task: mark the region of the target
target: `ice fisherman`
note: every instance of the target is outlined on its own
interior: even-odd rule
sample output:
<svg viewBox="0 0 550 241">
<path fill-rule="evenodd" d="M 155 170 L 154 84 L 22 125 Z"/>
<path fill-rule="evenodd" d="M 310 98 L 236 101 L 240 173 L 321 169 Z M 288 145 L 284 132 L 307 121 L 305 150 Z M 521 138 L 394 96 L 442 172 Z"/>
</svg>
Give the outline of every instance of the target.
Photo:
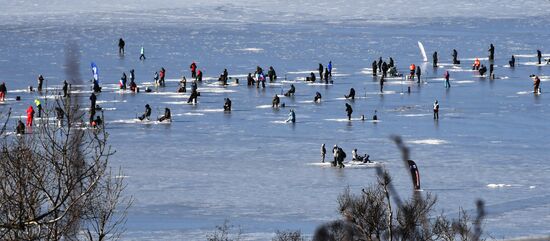
<svg viewBox="0 0 550 241">
<path fill-rule="evenodd" d="M 41 75 L 39 75 L 38 78 L 38 85 L 37 89 L 40 93 L 42 90 L 43 83 L 44 81 L 44 77 Z"/>
<path fill-rule="evenodd" d="M 318 92 L 316 92 L 314 99 L 314 101 L 315 103 L 320 102 L 322 97 L 320 93 Z"/>
<path fill-rule="evenodd" d="M 533 84 L 534 88 L 533 93 L 538 94 L 540 93 L 540 83 L 541 81 L 539 77 L 535 75 L 534 77 L 534 81 Z"/>
<path fill-rule="evenodd" d="M 323 73 L 324 67 L 320 62 L 319 64 L 318 71 L 320 80 L 322 81 L 323 79 Z"/>
<path fill-rule="evenodd" d="M 165 110 L 164 115 L 159 118 L 158 121 L 161 122 L 166 121 L 164 120 L 171 121 L 171 110 L 169 108 L 165 108 Z"/>
<path fill-rule="evenodd" d="M 417 79 L 417 83 L 420 83 L 421 81 L 421 77 L 422 71 L 421 73 L 421 68 L 420 66 L 416 66 L 416 73 Z"/>
<path fill-rule="evenodd" d="M 274 97 L 273 96 L 272 104 L 272 108 L 277 108 L 279 107 L 280 99 L 276 93 Z"/>
<path fill-rule="evenodd" d="M 451 86 L 449 81 L 450 75 L 449 71 L 446 71 L 444 74 L 445 84 L 445 88 L 450 88 Z"/>
<path fill-rule="evenodd" d="M 290 89 L 283 95 L 286 96 L 294 96 L 295 92 L 295 87 L 292 83 L 290 87 Z"/>
<path fill-rule="evenodd" d="M 16 128 L 16 134 L 21 135 L 25 134 L 25 126 L 21 120 L 18 120 Z"/>
<path fill-rule="evenodd" d="M 363 162 L 363 163 L 367 163 L 371 162 L 369 158 L 371 156 L 366 153 L 362 156 L 358 154 L 357 149 L 353 149 L 352 152 L 352 161 Z"/>
<path fill-rule="evenodd" d="M 438 115 L 439 109 L 439 105 L 437 100 L 436 99 L 433 105 L 433 116 L 434 120 L 438 120 L 439 118 L 439 113 Z"/>
<path fill-rule="evenodd" d="M 322 161 L 320 162 L 324 163 L 325 162 L 326 150 L 324 142 L 321 146 L 321 155 Z"/>
<path fill-rule="evenodd" d="M 460 64 L 460 61 L 458 59 L 458 53 L 456 49 L 453 49 L 452 58 L 453 56 L 453 64 L 455 65 Z"/>
<path fill-rule="evenodd" d="M 34 100 L 34 102 L 37 108 L 38 112 L 38 117 L 40 118 L 42 114 L 42 108 L 40 100 L 38 98 Z"/>
<path fill-rule="evenodd" d="M 268 72 L 268 77 L 270 81 L 271 82 L 275 81 L 277 78 L 276 72 L 275 71 L 273 67 L 271 66 L 270 65 Z"/>
<path fill-rule="evenodd" d="M 141 46 L 140 51 L 140 55 L 139 59 L 141 60 L 145 60 L 146 58 L 144 54 L 144 46 Z"/>
<path fill-rule="evenodd" d="M 63 97 L 65 98 L 69 96 L 68 92 L 69 88 L 68 83 L 66 80 L 64 80 L 62 89 L 63 93 Z"/>
<path fill-rule="evenodd" d="M 286 120 L 287 124 L 289 122 L 295 123 L 296 121 L 295 111 L 292 109 L 291 108 L 289 112 L 288 119 Z"/>
<path fill-rule="evenodd" d="M 222 107 L 224 107 L 224 111 L 231 111 L 232 102 L 231 101 L 229 98 L 225 98 L 224 106 Z"/>
<path fill-rule="evenodd" d="M 489 49 L 488 48 L 489 56 L 489 61 L 493 61 L 494 59 L 494 55 L 495 49 L 493 44 L 491 42 Z"/>
<path fill-rule="evenodd" d="M 7 88 L 5 82 L 2 82 L 0 85 L 0 101 L 4 102 L 5 100 L 5 99 L 7 92 Z"/>
<path fill-rule="evenodd" d="M 27 126 L 29 127 L 33 125 L 33 121 L 35 112 L 32 106 L 32 105 L 28 107 L 26 111 L 27 115 L 26 127 Z"/>
<path fill-rule="evenodd" d="M 145 119 L 150 120 L 150 116 L 152 111 L 148 103 L 147 105 L 146 103 L 145 107 L 145 111 L 143 115 L 137 118 L 141 121 L 143 121 Z"/>
<path fill-rule="evenodd" d="M 354 100 L 355 96 L 355 90 L 354 88 L 350 88 L 349 93 L 350 94 L 346 95 L 345 96 L 346 99 L 350 99 Z"/>
<path fill-rule="evenodd" d="M 350 105 L 347 103 L 345 103 L 346 109 L 346 111 L 348 119 L 349 120 L 351 121 L 351 116 L 353 112 L 353 110 L 351 106 L 352 105 Z"/>
<path fill-rule="evenodd" d="M 119 49 L 119 54 L 124 55 L 125 41 L 121 38 L 120 37 L 118 45 Z"/>
</svg>

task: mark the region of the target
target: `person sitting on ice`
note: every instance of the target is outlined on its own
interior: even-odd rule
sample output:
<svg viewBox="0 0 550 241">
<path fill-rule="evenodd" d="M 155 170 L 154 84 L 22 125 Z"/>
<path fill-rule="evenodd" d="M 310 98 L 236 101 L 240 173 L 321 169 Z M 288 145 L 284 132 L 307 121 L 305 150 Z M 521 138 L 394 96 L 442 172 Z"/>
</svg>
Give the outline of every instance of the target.
<svg viewBox="0 0 550 241">
<path fill-rule="evenodd" d="M 485 65 L 481 65 L 481 68 L 479 68 L 479 74 L 482 76 L 484 76 L 487 71 L 487 69 Z"/>
<path fill-rule="evenodd" d="M 349 90 L 349 94 L 344 96 L 346 97 L 344 98 L 348 99 L 351 98 L 353 101 L 355 97 L 355 90 L 356 89 L 352 88 Z"/>
<path fill-rule="evenodd" d="M 390 76 L 391 77 L 399 77 L 400 75 L 397 71 L 396 67 L 394 66 L 392 67 L 390 67 L 388 73 Z"/>
<path fill-rule="evenodd" d="M 290 89 L 283 95 L 286 96 L 293 96 L 295 93 L 295 88 L 293 84 L 291 84 Z"/>
<path fill-rule="evenodd" d="M 224 111 L 231 111 L 231 107 L 232 103 L 230 99 L 229 98 L 225 98 L 224 109 Z"/>
<path fill-rule="evenodd" d="M 187 82 L 186 77 L 184 76 L 182 76 L 182 78 L 179 83 L 179 87 L 177 91 L 179 93 L 184 93 L 186 92 Z"/>
<path fill-rule="evenodd" d="M 20 120 L 18 120 L 18 123 L 16 129 L 16 134 L 21 135 L 25 134 L 25 127 L 24 123 Z"/>
<path fill-rule="evenodd" d="M 145 111 L 143 115 L 137 118 L 141 121 L 143 121 L 145 119 L 149 120 L 150 119 L 151 111 L 152 111 L 149 105 L 150 104 L 146 104 L 145 107 Z"/>
<path fill-rule="evenodd" d="M 95 117 L 97 118 L 91 122 L 91 124 L 93 128 L 97 128 L 101 126 L 103 122 L 100 116 L 99 115 Z"/>
<path fill-rule="evenodd" d="M 314 98 L 314 101 L 315 103 L 320 102 L 322 97 L 320 93 L 318 92 L 316 92 L 316 94 Z"/>
<path fill-rule="evenodd" d="M 63 126 L 63 121 L 65 114 L 64 110 L 60 107 L 55 107 L 55 109 L 57 116 L 58 126 Z"/>
<path fill-rule="evenodd" d="M 135 93 L 136 91 L 137 93 L 137 84 L 133 81 L 131 81 L 130 84 L 130 90 Z"/>
<path fill-rule="evenodd" d="M 162 122 L 166 120 L 171 121 L 171 112 L 169 108 L 165 108 L 165 112 L 163 116 L 162 116 L 157 120 L 160 122 Z"/>
<path fill-rule="evenodd" d="M 306 82 L 315 82 L 316 78 L 315 74 L 312 72 L 311 72 L 309 77 L 306 77 Z"/>
<path fill-rule="evenodd" d="M 280 99 L 276 93 L 272 101 L 272 108 L 279 108 L 280 100 Z"/>
<path fill-rule="evenodd" d="M 361 156 L 357 153 L 357 149 L 354 149 L 352 152 L 352 161 L 356 161 L 360 162 L 367 163 L 371 162 L 369 158 L 370 156 L 367 154 L 363 154 L 365 155 Z"/>
</svg>

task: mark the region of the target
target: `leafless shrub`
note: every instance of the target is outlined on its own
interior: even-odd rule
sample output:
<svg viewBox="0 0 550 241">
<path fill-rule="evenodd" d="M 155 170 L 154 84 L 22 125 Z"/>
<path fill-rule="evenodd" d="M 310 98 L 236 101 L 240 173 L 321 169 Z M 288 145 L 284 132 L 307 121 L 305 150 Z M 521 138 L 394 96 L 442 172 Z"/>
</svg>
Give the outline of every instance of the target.
<svg viewBox="0 0 550 241">
<path fill-rule="evenodd" d="M 48 110 L 44 113 L 45 117 L 29 134 L 21 136 L 2 136 L 0 140 L 0 202 L 0 240 L 7 240 L 116 240 L 124 230 L 122 226 L 127 217 L 125 211 L 131 203 L 122 194 L 124 187 L 122 179 L 112 179 L 111 173 L 107 171 L 109 157 L 114 153 L 107 144 L 107 135 L 103 130 L 83 129 L 82 113 L 78 112 L 78 105 L 65 101 L 57 101 L 57 107 L 64 109 L 63 126 L 47 121 L 53 110 Z M 86 230 L 87 235 L 83 235 L 82 230 Z M 119 207 L 122 211 L 118 212 Z"/>
<path fill-rule="evenodd" d="M 294 231 L 281 231 L 277 230 L 276 233 L 275 237 L 271 240 L 274 241 L 305 241 L 305 238 L 302 237 L 301 231 L 298 230 Z"/>
<path fill-rule="evenodd" d="M 225 220 L 223 224 L 219 226 L 216 226 L 216 227 L 215 231 L 209 234 L 207 234 L 207 240 L 210 241 L 238 241 L 242 240 L 242 231 L 240 227 L 238 227 L 236 233 L 233 233 L 234 226 L 230 224 L 228 220 Z"/>
<path fill-rule="evenodd" d="M 370 185 L 359 194 L 353 194 L 348 187 L 338 198 L 339 211 L 344 220 L 329 223 L 319 227 L 314 236 L 314 241 L 349 240 L 364 240 L 368 241 L 391 240 L 401 240 L 405 241 L 412 240 L 426 241 L 437 240 L 453 241 L 457 240 L 468 241 L 479 241 L 482 233 L 482 223 L 485 214 L 482 201 L 477 202 L 477 216 L 473 221 L 468 213 L 461 209 L 458 219 L 450 220 L 442 214 L 434 218 L 433 214 L 437 198 L 428 192 L 420 192 L 414 189 L 414 182 L 412 194 L 408 200 L 402 201 L 393 186 L 392 179 L 388 172 L 382 168 L 377 168 L 378 183 Z M 410 152 L 400 137 L 396 136 L 392 138 L 400 150 L 407 171 Z"/>
</svg>

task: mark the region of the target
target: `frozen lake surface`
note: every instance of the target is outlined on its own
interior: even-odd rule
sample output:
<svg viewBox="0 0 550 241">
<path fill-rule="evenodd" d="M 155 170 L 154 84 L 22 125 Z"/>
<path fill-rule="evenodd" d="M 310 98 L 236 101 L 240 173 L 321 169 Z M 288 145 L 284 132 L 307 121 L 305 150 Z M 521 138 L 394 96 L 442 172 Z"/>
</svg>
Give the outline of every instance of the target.
<svg viewBox="0 0 550 241">
<path fill-rule="evenodd" d="M 82 96 L 84 106 L 88 107 L 90 62 L 97 63 L 105 91 L 98 96 L 98 104 L 103 107 L 111 144 L 117 151 L 111 163 L 114 167 L 121 166 L 127 176 L 128 193 L 137 199 L 130 212 L 125 240 L 200 240 L 226 219 L 239 226 L 251 240 L 270 240 L 275 230 L 298 229 L 309 235 L 322 223 L 338 218 L 336 197 L 348 186 L 355 192 L 377 180 L 373 168 L 333 169 L 310 164 L 320 161 L 319 145 L 325 143 L 329 152 L 333 144 L 341 145 L 350 156 L 353 148 L 370 153 L 371 159 L 382 162 L 394 177 L 394 183 L 402 195 L 409 194 L 409 177 L 389 136 L 394 134 L 401 135 L 412 149 L 412 156 L 421 171 L 423 190 L 437 194 L 439 210 L 453 215 L 460 208 L 472 210 L 478 197 L 486 202 L 489 214 L 485 231 L 495 238 L 550 234 L 550 178 L 548 124 L 550 117 L 550 100 L 545 90 L 550 76 L 550 65 L 536 65 L 534 55 L 537 48 L 549 55 L 548 1 L 488 1 L 474 5 L 467 3 L 415 2 L 419 9 L 405 18 L 401 0 L 386 6 L 368 0 L 352 9 L 350 0 L 332 12 L 328 0 L 310 8 L 311 2 L 290 1 L 288 10 L 273 3 L 239 1 L 231 4 L 219 1 L 187 6 L 185 1 L 170 8 L 171 1 L 161 1 L 154 7 L 146 0 L 141 8 L 123 0 L 110 7 L 108 1 L 101 1 L 95 12 L 70 1 L 55 0 L 50 6 L 8 0 L 6 10 L 0 16 L 0 80 L 7 83 L 9 103 L 0 105 L 0 111 L 14 110 L 12 126 L 38 94 L 25 91 L 28 85 L 36 86 L 36 76 L 44 74 L 50 93 L 58 91 L 64 78 L 65 48 L 70 39 L 80 47 L 80 70 L 85 86 L 74 95 Z M 380 95 L 378 81 L 371 76 L 370 64 L 380 56 L 393 59 L 403 74 L 412 62 L 422 68 L 424 82 L 419 85 L 396 78 L 389 78 Z M 150 93 L 121 93 L 116 86 L 122 73 L 135 68 L 138 86 L 151 85 L 153 73 L 163 67 L 167 70 L 167 86 Z M 178 80 L 183 74 L 190 80 L 189 65 L 194 60 L 207 79 L 199 85 L 199 104 L 186 104 L 188 94 L 176 94 Z M 280 79 L 263 89 L 246 87 L 246 76 L 258 66 L 275 68 Z M 490 42 L 496 46 L 495 80 L 480 77 L 469 68 L 476 57 L 486 58 Z M 307 84 L 300 80 L 322 63 L 325 67 L 329 60 L 334 64 L 333 85 Z M 165 107 L 171 108 L 174 121 L 170 124 L 143 124 L 133 120 L 149 103 L 153 109 L 153 116 L 161 116 Z M 272 96 L 288 89 L 291 83 L 297 87 L 294 98 L 281 97 L 287 108 L 270 109 Z M 416 41 L 424 43 L 430 61 L 432 51 L 438 51 L 441 64 L 436 70 L 422 60 Z M 215 81 L 225 67 L 233 77 L 240 78 L 240 85 L 220 86 Z M 542 95 L 533 95 L 531 74 L 542 75 Z M 434 99 L 440 100 L 440 121 L 433 122 L 431 110 Z M 126 39 L 126 56 L 118 57 L 116 45 L 119 37 Z M 460 67 L 451 66 L 451 49 L 457 49 L 462 63 Z M 296 109 L 297 124 L 284 124 L 290 108 Z M 233 112 L 222 112 L 223 101 L 227 96 L 233 101 Z M 450 71 L 452 87 L 446 91 L 442 77 L 446 69 Z M 352 122 L 346 120 L 344 103 L 350 103 L 354 110 Z M 343 97 L 352 86 L 357 91 L 355 101 L 347 101 Z M 360 121 L 361 113 L 369 119 L 377 111 L 380 122 Z M 506 67 L 511 54 L 518 55 L 515 68 Z M 140 45 L 145 47 L 147 61 L 138 61 Z M 359 11 L 370 7 L 386 9 L 380 13 Z M 322 94 L 322 103 L 312 103 L 316 91 Z M 493 7 L 495 12 L 489 18 L 484 14 Z M 21 95 L 22 101 L 14 102 L 15 95 Z M 445 9 L 454 9 L 447 17 Z"/>
</svg>

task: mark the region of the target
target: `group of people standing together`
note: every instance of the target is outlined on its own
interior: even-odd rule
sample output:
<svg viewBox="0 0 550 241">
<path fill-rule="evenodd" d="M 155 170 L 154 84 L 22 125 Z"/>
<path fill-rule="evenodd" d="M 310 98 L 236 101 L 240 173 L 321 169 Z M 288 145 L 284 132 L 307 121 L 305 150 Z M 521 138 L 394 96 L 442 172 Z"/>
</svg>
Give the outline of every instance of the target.
<svg viewBox="0 0 550 241">
<path fill-rule="evenodd" d="M 333 149 L 332 150 L 334 160 L 331 162 L 331 166 L 335 167 L 344 168 L 345 166 L 344 162 L 347 155 L 345 151 L 340 147 L 338 145 L 334 145 Z M 370 155 L 366 154 L 362 155 L 359 155 L 357 149 L 353 149 L 352 152 L 352 162 L 365 163 L 373 163 L 370 159 Z M 324 142 L 321 146 L 321 163 L 325 163 L 325 160 L 327 152 Z"/>
</svg>

